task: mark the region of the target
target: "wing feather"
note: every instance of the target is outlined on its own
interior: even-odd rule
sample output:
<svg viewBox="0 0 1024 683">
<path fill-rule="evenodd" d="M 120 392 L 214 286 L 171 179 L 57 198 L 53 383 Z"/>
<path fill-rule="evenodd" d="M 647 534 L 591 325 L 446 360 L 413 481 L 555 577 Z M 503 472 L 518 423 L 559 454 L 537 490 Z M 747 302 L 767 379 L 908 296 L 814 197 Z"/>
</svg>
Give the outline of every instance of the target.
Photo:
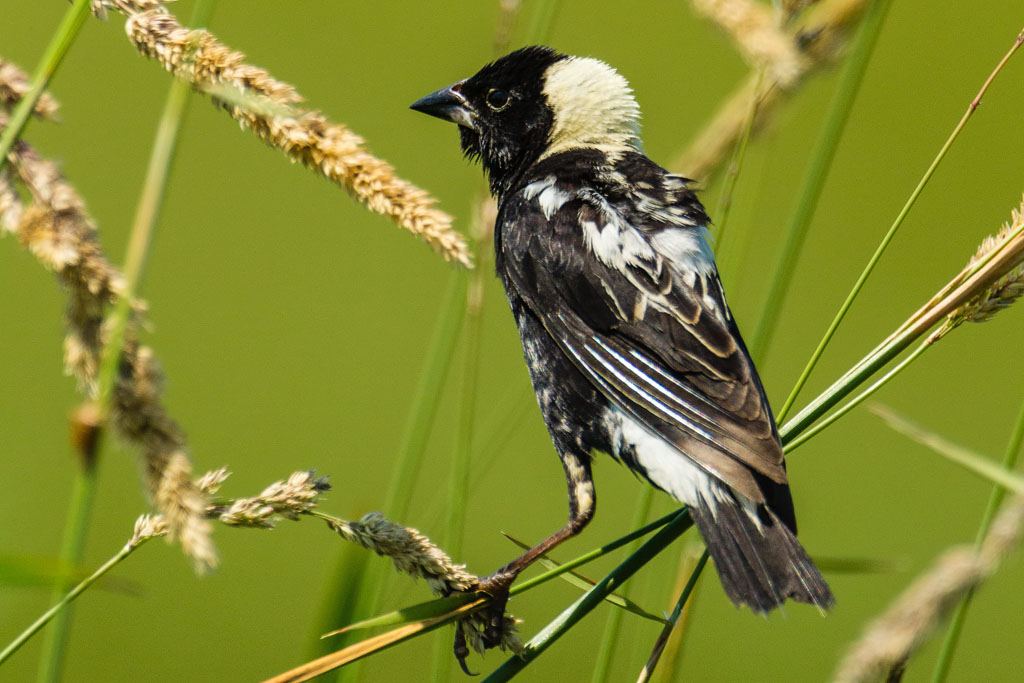
<svg viewBox="0 0 1024 683">
<path fill-rule="evenodd" d="M 642 223 L 650 213 L 630 212 L 595 202 L 595 191 L 579 191 L 550 217 L 522 196 L 509 198 L 502 213 L 519 223 L 514 230 L 502 230 L 503 266 L 511 283 L 573 363 L 609 400 L 674 445 L 686 456 L 753 500 L 764 500 L 753 471 L 782 484 L 787 480 L 773 418 L 759 379 L 730 314 L 712 262 L 688 262 L 687 257 L 657 249 L 658 245 L 689 244 L 700 237 L 695 226 Z M 600 234 L 602 253 L 595 253 L 594 240 L 585 230 L 609 230 L 613 221 L 620 221 L 616 229 L 629 232 L 628 239 L 618 238 L 617 245 L 628 245 L 619 253 L 611 251 L 616 235 Z M 684 235 L 651 240 L 658 230 L 693 230 L 696 236 L 687 242 Z"/>
</svg>

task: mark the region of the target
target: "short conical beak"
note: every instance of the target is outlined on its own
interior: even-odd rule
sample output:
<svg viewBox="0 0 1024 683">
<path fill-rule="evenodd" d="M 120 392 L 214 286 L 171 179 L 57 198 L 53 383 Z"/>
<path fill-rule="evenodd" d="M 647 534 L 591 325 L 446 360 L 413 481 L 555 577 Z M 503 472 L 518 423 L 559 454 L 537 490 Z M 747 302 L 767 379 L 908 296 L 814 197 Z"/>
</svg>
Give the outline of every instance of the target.
<svg viewBox="0 0 1024 683">
<path fill-rule="evenodd" d="M 452 122 L 470 129 L 477 130 L 476 114 L 460 91 L 464 80 L 450 86 L 443 88 L 420 99 L 410 105 L 411 109 Z"/>
</svg>

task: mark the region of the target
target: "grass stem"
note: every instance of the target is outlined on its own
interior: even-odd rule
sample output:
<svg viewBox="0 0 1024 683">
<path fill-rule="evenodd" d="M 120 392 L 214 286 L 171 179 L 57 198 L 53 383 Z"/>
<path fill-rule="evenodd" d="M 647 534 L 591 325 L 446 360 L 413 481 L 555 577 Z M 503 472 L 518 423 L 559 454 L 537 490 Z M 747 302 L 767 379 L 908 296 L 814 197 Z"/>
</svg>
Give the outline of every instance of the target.
<svg viewBox="0 0 1024 683">
<path fill-rule="evenodd" d="M 974 593 L 973 588 L 958 604 L 948 627 L 932 677 L 932 683 L 943 683 L 947 678 L 951 665 Z M 975 546 L 979 548 L 987 535 L 994 518 L 1006 495 L 1008 489 L 996 484 L 992 490 L 976 536 Z M 1002 464 L 1005 469 L 1011 470 L 1016 467 L 1024 438 L 1024 404 L 1022 404 L 1004 454 Z"/>
<path fill-rule="evenodd" d="M 157 130 L 131 231 L 125 263 L 126 289 L 109 320 L 111 333 L 104 350 L 99 373 L 99 407 L 102 420 L 109 412 L 116 370 L 131 310 L 131 302 L 138 289 L 155 227 L 165 195 L 167 183 L 190 94 L 187 84 L 176 80 L 171 83 Z M 69 566 L 78 565 L 81 561 L 95 497 L 97 474 L 97 463 L 93 461 L 83 465 L 77 472 L 67 520 L 60 559 Z M 56 613 L 53 626 L 44 643 L 37 680 L 41 683 L 54 683 L 61 681 L 72 609 L 68 607 Z M 198 0 L 194 11 L 195 19 L 208 22 L 216 0 Z M 68 35 L 60 44 L 69 45 L 79 27 L 76 14 L 71 20 L 65 20 L 70 27 Z M 67 587 L 59 583 L 53 600 L 57 604 Z M 66 50 L 66 46 L 47 74 L 47 81 Z"/>
<path fill-rule="evenodd" d="M 705 548 L 700 556 L 671 613 L 666 624 L 657 638 L 655 646 L 636 683 L 648 683 L 668 643 L 669 638 L 680 620 L 684 608 L 687 604 L 709 559 L 709 551 Z"/>
<path fill-rule="evenodd" d="M 106 562 L 91 575 L 78 584 L 64 596 L 62 600 L 55 604 L 13 640 L 0 654 L 0 666 L 22 647 L 25 643 L 86 590 L 123 560 L 149 538 L 143 536 L 140 540 L 126 544 L 121 550 Z"/>
<path fill-rule="evenodd" d="M 622 620 L 625 615 L 625 609 L 612 609 L 609 613 L 600 645 L 597 649 L 597 659 L 590 683 L 606 683 L 610 678 L 610 669 L 621 629 Z M 649 516 L 654 491 L 654 487 L 646 486 L 635 507 L 632 527 L 640 527 Z M 630 551 L 635 552 L 640 544 L 638 539 Z M 628 589 L 621 592 L 624 597 L 628 597 Z"/>
<path fill-rule="evenodd" d="M 885 235 L 823 336 L 778 415 L 777 419 L 780 423 L 788 414 L 809 376 L 862 288 L 909 212 L 914 205 L 937 168 L 977 108 L 992 82 L 1012 56 L 1024 42 L 1024 29 L 1022 29 L 1013 44 L 988 77 L 960 120 L 941 148 Z"/>
<path fill-rule="evenodd" d="M 787 455 L 829 426 L 834 422 L 846 414 L 880 389 L 931 346 L 927 342 L 923 342 L 910 354 L 870 386 L 846 403 L 839 409 L 832 413 L 809 429 L 785 444 L 785 451 Z"/>
<path fill-rule="evenodd" d="M 768 281 L 770 283 L 761 314 L 750 344 L 752 356 L 762 362 L 767 355 L 797 264 L 812 219 L 854 103 L 887 12 L 890 0 L 874 0 L 867 11 L 830 103 L 812 158 L 802 184 L 797 205 L 791 218 L 779 253 Z"/>
<path fill-rule="evenodd" d="M 512 657 L 485 679 L 485 683 L 501 683 L 510 679 L 524 669 L 585 616 L 602 602 L 606 596 L 622 584 L 693 525 L 687 509 L 673 513 L 673 520 L 642 546 L 638 551 L 634 552 L 589 591 L 572 604 L 527 643 L 522 654 Z"/>
<path fill-rule="evenodd" d="M 0 136 L 0 172 L 4 169 L 9 153 L 27 125 L 38 101 L 73 44 L 89 15 L 90 7 L 90 0 L 75 0 L 73 4 L 66 12 L 44 53 L 32 78 L 32 87 L 13 110 L 10 121 Z"/>
</svg>

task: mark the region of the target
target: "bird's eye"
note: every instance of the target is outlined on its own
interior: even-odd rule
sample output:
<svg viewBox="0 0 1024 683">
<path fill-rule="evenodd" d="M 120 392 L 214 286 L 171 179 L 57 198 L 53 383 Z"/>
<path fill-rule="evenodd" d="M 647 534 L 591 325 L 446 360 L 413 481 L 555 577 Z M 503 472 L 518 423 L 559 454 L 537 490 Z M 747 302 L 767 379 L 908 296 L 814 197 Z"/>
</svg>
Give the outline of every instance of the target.
<svg viewBox="0 0 1024 683">
<path fill-rule="evenodd" d="M 509 104 L 511 100 L 511 95 L 506 91 L 498 89 L 491 89 L 486 96 L 486 102 L 489 108 L 495 111 L 500 111 L 506 108 Z"/>
</svg>

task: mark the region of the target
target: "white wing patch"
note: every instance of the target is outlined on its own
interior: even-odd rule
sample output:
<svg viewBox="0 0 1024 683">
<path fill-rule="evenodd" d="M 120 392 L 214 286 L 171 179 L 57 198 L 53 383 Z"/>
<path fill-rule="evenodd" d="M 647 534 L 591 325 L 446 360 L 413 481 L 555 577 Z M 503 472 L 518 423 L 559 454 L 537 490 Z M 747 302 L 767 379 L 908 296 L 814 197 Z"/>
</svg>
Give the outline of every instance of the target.
<svg viewBox="0 0 1024 683">
<path fill-rule="evenodd" d="M 677 448 L 649 430 L 631 416 L 613 406 L 606 409 L 602 421 L 611 442 L 615 457 L 620 460 L 624 454 L 631 452 L 639 465 L 643 467 L 646 478 L 678 501 L 691 506 L 706 505 L 714 517 L 717 513 L 717 503 L 730 502 L 734 497 L 759 530 L 763 530 L 756 502 L 737 492 L 732 492 L 716 478 L 704 470 Z"/>
<path fill-rule="evenodd" d="M 603 423 L 609 434 L 616 459 L 632 450 L 638 463 L 645 469 L 646 478 L 680 502 L 690 505 L 699 505 L 702 499 L 714 510 L 716 502 L 729 500 L 728 495 L 721 484 L 680 451 L 660 437 L 650 432 L 638 421 L 615 407 L 609 407 L 603 417 Z"/>
</svg>

